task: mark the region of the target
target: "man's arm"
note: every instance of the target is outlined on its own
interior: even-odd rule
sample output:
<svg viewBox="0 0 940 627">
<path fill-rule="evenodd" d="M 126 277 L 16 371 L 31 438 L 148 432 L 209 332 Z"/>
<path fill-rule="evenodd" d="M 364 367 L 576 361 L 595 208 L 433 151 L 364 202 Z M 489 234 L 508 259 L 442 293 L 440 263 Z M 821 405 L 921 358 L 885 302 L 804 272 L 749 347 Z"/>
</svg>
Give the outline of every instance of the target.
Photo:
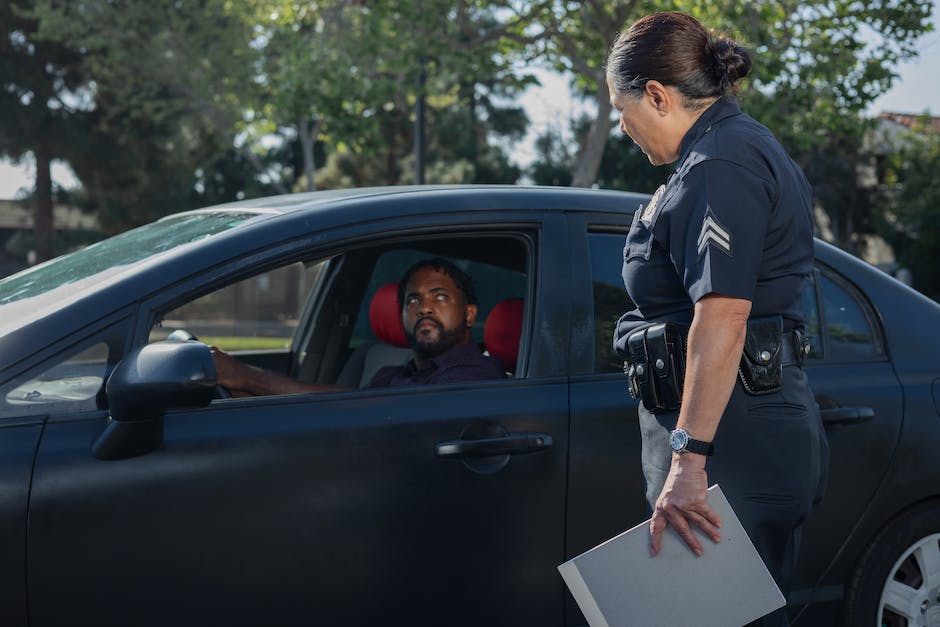
<svg viewBox="0 0 940 627">
<path fill-rule="evenodd" d="M 296 381 L 287 376 L 246 365 L 220 349 L 212 345 L 211 350 L 217 373 L 217 380 L 218 384 L 230 390 L 237 396 L 254 396 L 350 390 L 355 388 L 335 385 L 311 384 Z"/>
</svg>

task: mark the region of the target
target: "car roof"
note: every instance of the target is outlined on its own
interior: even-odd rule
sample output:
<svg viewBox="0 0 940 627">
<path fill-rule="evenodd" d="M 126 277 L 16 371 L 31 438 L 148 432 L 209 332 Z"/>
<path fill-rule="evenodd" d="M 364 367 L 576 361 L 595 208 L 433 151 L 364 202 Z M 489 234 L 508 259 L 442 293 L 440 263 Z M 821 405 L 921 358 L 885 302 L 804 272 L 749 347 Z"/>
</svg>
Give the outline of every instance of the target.
<svg viewBox="0 0 940 627">
<path fill-rule="evenodd" d="M 164 286 L 192 275 L 194 269 L 217 268 L 233 255 L 263 250 L 281 243 L 308 237 L 315 239 L 317 234 L 332 228 L 378 220 L 438 213 L 504 212 L 508 210 L 531 211 L 535 214 L 559 210 L 630 214 L 649 195 L 603 190 L 554 187 L 487 185 L 428 185 L 342 189 L 267 197 L 222 204 L 165 216 L 153 224 L 201 215 L 209 217 L 231 215 L 248 216 L 238 226 L 199 241 L 138 259 L 82 281 L 68 282 L 30 301 L 0 304 L 0 356 L 0 372 L 9 367 L 26 348 L 26 336 L 43 338 L 50 344 L 109 312 L 133 306 Z M 35 267 L 10 278 L 26 283 Z M 46 263 L 58 263 L 67 269 L 70 258 L 64 256 Z"/>
</svg>

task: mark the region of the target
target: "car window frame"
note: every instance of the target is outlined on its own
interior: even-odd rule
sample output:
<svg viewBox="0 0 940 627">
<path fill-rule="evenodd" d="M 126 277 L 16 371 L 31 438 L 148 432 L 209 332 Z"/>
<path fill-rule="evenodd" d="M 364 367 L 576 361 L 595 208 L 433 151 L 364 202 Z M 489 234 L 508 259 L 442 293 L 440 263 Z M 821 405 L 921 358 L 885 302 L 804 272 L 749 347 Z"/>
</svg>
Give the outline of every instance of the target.
<svg viewBox="0 0 940 627">
<path fill-rule="evenodd" d="M 834 268 L 817 259 L 814 264 L 813 281 L 821 334 L 823 355 L 820 359 L 811 360 L 807 365 L 847 364 L 881 362 L 889 360 L 883 325 L 877 310 L 862 290 Z M 869 356 L 861 356 L 854 358 L 844 356 L 836 358 L 831 356 L 829 328 L 824 303 L 823 285 L 820 277 L 825 277 L 845 293 L 857 307 L 869 329 L 871 335 L 874 354 Z"/>
<path fill-rule="evenodd" d="M 422 216 L 402 216 L 393 221 L 385 221 L 381 228 L 371 223 L 365 235 L 362 223 L 352 223 L 271 246 L 268 250 L 254 250 L 226 262 L 221 262 L 208 269 L 212 279 L 203 283 L 206 272 L 197 273 L 155 294 L 143 303 L 134 336 L 134 346 L 146 344 L 152 326 L 169 312 L 185 303 L 236 282 L 293 262 L 309 262 L 335 258 L 352 249 L 428 238 L 513 237 L 524 241 L 527 269 L 526 301 L 517 372 L 524 373 L 510 380 L 523 382 L 532 376 L 533 331 L 540 312 L 534 298 L 539 294 L 540 267 L 544 262 L 541 242 L 548 222 L 557 221 L 561 217 L 545 213 L 507 219 L 504 213 L 495 219 L 488 213 L 462 215 L 449 213 L 437 215 L 434 225 L 414 225 L 414 219 Z M 329 267 L 324 273 L 318 289 L 325 292 L 334 274 Z M 309 322 L 305 320 L 300 324 L 291 345 L 292 359 L 294 351 L 299 350 L 295 342 Z M 306 304 L 315 314 L 323 299 L 318 295 L 315 302 Z M 225 399 L 226 404 L 250 399 Z M 253 399 L 275 398 L 279 396 L 266 396 Z"/>
</svg>

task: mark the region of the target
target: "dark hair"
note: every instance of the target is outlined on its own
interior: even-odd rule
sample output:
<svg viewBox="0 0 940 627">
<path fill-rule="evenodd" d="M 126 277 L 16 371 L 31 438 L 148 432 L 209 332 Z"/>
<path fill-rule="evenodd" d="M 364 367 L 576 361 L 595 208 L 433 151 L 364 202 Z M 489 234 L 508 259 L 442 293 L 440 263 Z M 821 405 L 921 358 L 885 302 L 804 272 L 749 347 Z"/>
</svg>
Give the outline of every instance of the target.
<svg viewBox="0 0 940 627">
<path fill-rule="evenodd" d="M 749 53 L 737 43 L 723 35 L 710 34 L 694 17 L 678 12 L 663 12 L 648 15 L 636 21 L 613 43 L 607 62 L 607 75 L 616 92 L 622 94 L 642 92 L 649 80 L 656 80 L 665 85 L 677 88 L 686 99 L 690 108 L 697 108 L 701 100 L 737 93 L 737 83 L 750 72 L 751 62 Z"/>
<path fill-rule="evenodd" d="M 477 299 L 471 277 L 450 261 L 442 258 L 433 258 L 419 261 L 411 266 L 405 273 L 398 286 L 398 298 L 399 304 L 403 305 L 405 301 L 405 293 L 408 283 L 413 275 L 419 270 L 428 267 L 445 274 L 452 278 L 464 295 L 467 304 L 477 305 Z"/>
</svg>

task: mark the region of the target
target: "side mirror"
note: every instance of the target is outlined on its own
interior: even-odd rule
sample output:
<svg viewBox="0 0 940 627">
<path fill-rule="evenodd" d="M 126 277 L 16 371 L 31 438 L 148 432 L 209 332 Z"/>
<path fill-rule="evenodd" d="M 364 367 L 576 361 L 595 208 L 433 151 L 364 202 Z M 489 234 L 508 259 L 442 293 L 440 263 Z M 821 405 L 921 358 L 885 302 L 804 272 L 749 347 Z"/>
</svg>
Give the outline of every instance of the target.
<svg viewBox="0 0 940 627">
<path fill-rule="evenodd" d="M 207 406 L 215 395 L 216 371 L 208 345 L 193 341 L 164 341 L 146 345 L 135 350 L 119 363 L 109 377 L 105 388 L 110 408 L 108 425 L 93 445 L 93 452 L 98 459 L 120 459 L 140 455 L 155 449 L 162 441 L 163 417 L 168 409 Z"/>
</svg>

